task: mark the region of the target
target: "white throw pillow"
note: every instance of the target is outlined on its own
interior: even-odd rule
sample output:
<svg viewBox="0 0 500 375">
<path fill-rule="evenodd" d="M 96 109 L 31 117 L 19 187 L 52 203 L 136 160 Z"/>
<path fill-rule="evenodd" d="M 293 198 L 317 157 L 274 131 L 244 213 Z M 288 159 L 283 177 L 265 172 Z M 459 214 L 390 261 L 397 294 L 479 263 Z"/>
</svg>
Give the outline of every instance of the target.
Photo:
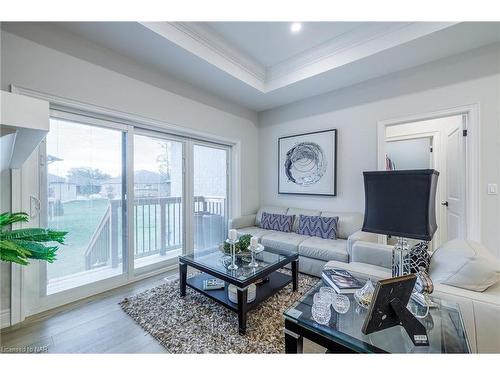
<svg viewBox="0 0 500 375">
<path fill-rule="evenodd" d="M 498 282 L 500 278 L 500 264 L 497 258 L 492 254 L 481 244 L 467 240 L 453 240 L 444 244 L 435 251 L 431 259 L 429 274 L 434 283 L 439 283 L 470 290 L 481 292 Z"/>
</svg>

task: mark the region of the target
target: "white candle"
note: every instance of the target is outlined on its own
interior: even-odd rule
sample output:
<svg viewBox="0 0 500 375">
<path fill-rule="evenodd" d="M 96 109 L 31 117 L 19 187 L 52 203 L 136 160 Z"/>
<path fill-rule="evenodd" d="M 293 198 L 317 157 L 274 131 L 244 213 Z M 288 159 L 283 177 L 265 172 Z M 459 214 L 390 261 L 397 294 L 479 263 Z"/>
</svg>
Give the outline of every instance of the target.
<svg viewBox="0 0 500 375">
<path fill-rule="evenodd" d="M 230 229 L 228 235 L 229 240 L 233 241 L 237 239 L 237 231 L 234 229 Z"/>
<path fill-rule="evenodd" d="M 250 246 L 254 248 L 257 247 L 258 243 L 258 238 L 256 237 L 251 237 L 250 240 Z"/>
</svg>

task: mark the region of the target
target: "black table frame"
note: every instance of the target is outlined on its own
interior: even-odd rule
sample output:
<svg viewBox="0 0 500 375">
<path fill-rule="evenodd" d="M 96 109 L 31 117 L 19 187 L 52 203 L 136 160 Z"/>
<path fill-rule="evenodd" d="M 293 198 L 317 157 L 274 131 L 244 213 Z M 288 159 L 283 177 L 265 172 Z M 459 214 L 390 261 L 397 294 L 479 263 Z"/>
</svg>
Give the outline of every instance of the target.
<svg viewBox="0 0 500 375">
<path fill-rule="evenodd" d="M 386 351 L 371 345 L 364 343 L 361 345 L 363 349 L 355 345 L 349 345 L 348 341 L 338 340 L 320 334 L 308 328 L 304 327 L 287 317 L 285 317 L 285 353 L 290 354 L 298 354 L 303 353 L 303 337 L 327 349 L 328 353 L 344 354 L 363 353 L 387 353 Z"/>
<path fill-rule="evenodd" d="M 184 256 L 179 256 L 180 293 L 181 297 L 185 297 L 187 286 L 201 293 L 226 307 L 231 310 L 237 312 L 238 316 L 239 334 L 243 335 L 246 333 L 247 319 L 247 313 L 290 283 L 293 285 L 293 291 L 298 290 L 298 253 L 284 253 L 275 252 L 287 258 L 244 280 L 240 280 L 221 272 L 206 266 Z M 203 280 L 214 277 L 220 279 L 226 282 L 224 290 L 203 290 Z M 257 295 L 254 301 L 247 303 L 248 286 L 266 278 L 270 279 L 257 286 Z M 238 303 L 236 304 L 229 300 L 227 291 L 229 283 L 236 286 Z M 187 266 L 193 267 L 203 273 L 187 279 Z M 292 276 L 276 271 L 291 263 Z"/>
</svg>

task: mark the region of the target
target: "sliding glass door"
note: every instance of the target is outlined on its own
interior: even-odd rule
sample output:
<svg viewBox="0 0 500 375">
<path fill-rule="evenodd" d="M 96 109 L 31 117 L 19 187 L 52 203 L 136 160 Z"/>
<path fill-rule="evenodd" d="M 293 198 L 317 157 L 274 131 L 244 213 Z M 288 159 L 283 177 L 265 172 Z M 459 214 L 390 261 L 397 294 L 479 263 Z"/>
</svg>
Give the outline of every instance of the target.
<svg viewBox="0 0 500 375">
<path fill-rule="evenodd" d="M 46 221 L 49 228 L 68 232 L 65 246 L 60 246 L 56 261 L 46 267 L 46 293 L 49 295 L 122 274 L 125 245 L 123 235 L 125 191 L 124 186 L 124 147 L 125 133 L 118 129 L 91 125 L 77 119 L 69 119 L 54 117 L 50 119 L 50 131 L 46 139 L 45 163 L 47 172 L 45 176 L 46 188 Z"/>
<path fill-rule="evenodd" d="M 134 191 L 133 219 L 134 223 L 134 268 L 138 269 L 172 259 L 182 254 L 184 239 L 184 175 L 183 171 L 184 149 L 184 143 L 158 134 L 135 132 L 134 139 L 133 183 Z"/>
<path fill-rule="evenodd" d="M 159 271 L 176 264 L 178 255 L 217 247 L 226 238 L 228 226 L 229 196 L 230 147 L 140 128 L 134 124 L 95 117 L 91 115 L 52 110 L 48 135 L 40 148 L 40 190 L 42 213 L 40 224 L 56 230 L 67 231 L 66 245 L 60 246 L 55 263 L 48 264 L 41 262 L 28 270 L 28 278 L 35 287 L 31 292 L 30 311 L 40 312 L 135 280 L 137 276 Z"/>
<path fill-rule="evenodd" d="M 203 143 L 194 143 L 192 147 L 193 163 L 193 217 L 194 251 L 202 251 L 216 247 L 220 244 L 227 238 L 228 206 L 228 182 L 229 148 L 222 146 Z"/>
</svg>

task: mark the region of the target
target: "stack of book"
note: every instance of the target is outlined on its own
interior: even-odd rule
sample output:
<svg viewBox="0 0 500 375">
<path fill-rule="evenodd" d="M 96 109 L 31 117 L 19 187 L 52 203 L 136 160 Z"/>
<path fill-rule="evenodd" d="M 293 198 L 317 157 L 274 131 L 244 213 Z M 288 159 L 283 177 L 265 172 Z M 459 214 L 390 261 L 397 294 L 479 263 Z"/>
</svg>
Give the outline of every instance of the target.
<svg viewBox="0 0 500 375">
<path fill-rule="evenodd" d="M 347 271 L 342 269 L 326 269 L 322 271 L 322 279 L 338 293 L 341 294 L 345 294 L 354 293 L 356 290 L 361 288 L 364 285 Z"/>
</svg>

